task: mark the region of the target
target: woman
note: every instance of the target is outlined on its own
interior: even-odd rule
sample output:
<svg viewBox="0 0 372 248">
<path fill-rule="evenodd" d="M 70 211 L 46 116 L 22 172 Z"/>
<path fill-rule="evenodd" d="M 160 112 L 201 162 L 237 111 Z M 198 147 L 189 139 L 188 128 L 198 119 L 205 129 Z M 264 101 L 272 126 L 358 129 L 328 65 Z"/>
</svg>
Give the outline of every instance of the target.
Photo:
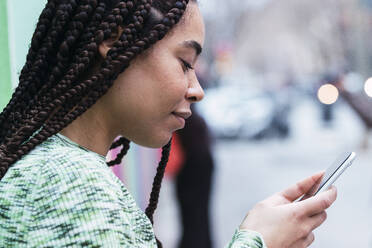
<svg viewBox="0 0 372 248">
<path fill-rule="evenodd" d="M 152 228 L 153 214 L 156 207 L 162 178 L 169 152 L 172 132 L 183 127 L 186 119 L 191 115 L 190 104 L 203 99 L 203 92 L 196 78 L 193 67 L 204 43 L 204 26 L 196 1 L 152 0 L 49 0 L 39 19 L 31 44 L 25 65 L 21 72 L 19 85 L 7 106 L 0 115 L 0 247 L 156 247 L 157 243 Z M 332 204 L 336 197 L 335 189 L 297 203 L 291 203 L 305 193 L 318 182 L 323 174 L 319 173 L 260 203 L 250 211 L 231 241 L 229 247 L 266 247 L 306 247 L 313 241 L 312 231 L 326 219 L 324 210 Z M 145 215 L 138 209 L 128 192 L 107 166 L 119 163 L 129 148 L 129 141 L 148 147 L 163 147 L 162 156 L 154 182 L 149 204 Z M 122 150 L 116 159 L 107 163 L 104 157 L 109 150 L 120 146 Z M 112 143 L 119 134 L 120 139 Z"/>
</svg>

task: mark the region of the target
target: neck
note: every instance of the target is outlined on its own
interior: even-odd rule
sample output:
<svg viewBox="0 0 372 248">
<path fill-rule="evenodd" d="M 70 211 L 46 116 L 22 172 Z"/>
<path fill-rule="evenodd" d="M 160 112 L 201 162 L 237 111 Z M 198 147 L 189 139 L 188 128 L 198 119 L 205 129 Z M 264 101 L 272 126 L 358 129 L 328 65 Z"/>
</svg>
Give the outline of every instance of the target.
<svg viewBox="0 0 372 248">
<path fill-rule="evenodd" d="M 112 143 L 116 136 L 115 134 L 111 132 L 108 124 L 105 120 L 104 112 L 94 107 L 97 105 L 94 105 L 60 132 L 63 135 L 67 137 L 76 143 L 88 149 L 101 155 L 106 156 Z"/>
</svg>

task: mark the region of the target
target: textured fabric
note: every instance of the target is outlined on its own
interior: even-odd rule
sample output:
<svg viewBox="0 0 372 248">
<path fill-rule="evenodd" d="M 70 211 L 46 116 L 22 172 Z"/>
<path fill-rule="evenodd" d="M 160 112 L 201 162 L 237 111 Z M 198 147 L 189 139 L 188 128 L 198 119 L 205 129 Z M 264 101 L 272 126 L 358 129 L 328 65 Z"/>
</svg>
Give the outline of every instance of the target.
<svg viewBox="0 0 372 248">
<path fill-rule="evenodd" d="M 137 207 L 134 200 L 121 182 L 106 165 L 104 157 L 89 151 L 75 144 L 62 135 L 57 135 L 52 137 L 25 156 L 10 168 L 0 183 L 0 247 L 157 247 L 151 223 L 141 210 Z"/>
<path fill-rule="evenodd" d="M 62 135 L 58 134 L 53 136 L 26 155 L 11 167 L 0 182 L 0 247 L 33 247 L 37 248 L 48 247 L 124 247 L 153 248 L 157 246 L 151 223 L 146 216 L 137 206 L 134 200 L 122 183 L 112 172 L 110 168 L 106 165 L 105 158 L 78 145 Z M 246 247 L 261 248 L 265 246 L 253 246 L 256 242 L 263 243 L 259 235 L 244 235 L 244 233 L 237 232 L 228 248 Z"/>
<path fill-rule="evenodd" d="M 262 235 L 257 232 L 249 230 L 241 230 L 237 229 L 235 232 L 231 242 L 230 243 L 226 248 L 266 248 L 266 246 L 263 240 Z"/>
</svg>

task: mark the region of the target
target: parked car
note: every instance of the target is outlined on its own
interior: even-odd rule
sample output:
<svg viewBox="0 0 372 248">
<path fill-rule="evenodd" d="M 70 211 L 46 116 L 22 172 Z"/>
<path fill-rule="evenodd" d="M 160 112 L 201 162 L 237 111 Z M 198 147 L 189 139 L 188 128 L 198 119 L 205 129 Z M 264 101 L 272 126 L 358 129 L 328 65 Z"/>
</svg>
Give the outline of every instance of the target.
<svg viewBox="0 0 372 248">
<path fill-rule="evenodd" d="M 203 117 L 204 116 L 213 133 L 219 138 L 235 138 L 239 137 L 244 138 L 253 138 L 269 128 L 275 114 L 275 104 L 268 94 L 261 91 L 252 90 L 246 87 L 230 86 L 224 86 L 216 88 L 205 90 L 205 99 L 196 105 L 196 106 Z"/>
</svg>

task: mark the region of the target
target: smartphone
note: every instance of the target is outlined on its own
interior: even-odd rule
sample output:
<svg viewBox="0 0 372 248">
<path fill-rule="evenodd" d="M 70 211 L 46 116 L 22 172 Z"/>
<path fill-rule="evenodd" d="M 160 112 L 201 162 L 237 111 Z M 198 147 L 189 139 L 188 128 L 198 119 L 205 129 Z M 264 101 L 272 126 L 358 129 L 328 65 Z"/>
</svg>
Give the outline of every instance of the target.
<svg viewBox="0 0 372 248">
<path fill-rule="evenodd" d="M 317 190 L 314 195 L 315 195 L 324 191 L 328 189 L 348 167 L 352 164 L 355 159 L 356 155 L 354 152 L 348 152 L 340 155 L 338 159 L 327 169 Z"/>
<path fill-rule="evenodd" d="M 353 162 L 355 160 L 356 154 L 353 152 L 348 152 L 341 154 L 337 159 L 326 171 L 319 185 L 319 187 L 311 189 L 306 195 L 315 195 L 320 193 L 328 189 L 339 177 Z M 304 198 L 302 198 L 298 200 L 302 200 Z"/>
</svg>

